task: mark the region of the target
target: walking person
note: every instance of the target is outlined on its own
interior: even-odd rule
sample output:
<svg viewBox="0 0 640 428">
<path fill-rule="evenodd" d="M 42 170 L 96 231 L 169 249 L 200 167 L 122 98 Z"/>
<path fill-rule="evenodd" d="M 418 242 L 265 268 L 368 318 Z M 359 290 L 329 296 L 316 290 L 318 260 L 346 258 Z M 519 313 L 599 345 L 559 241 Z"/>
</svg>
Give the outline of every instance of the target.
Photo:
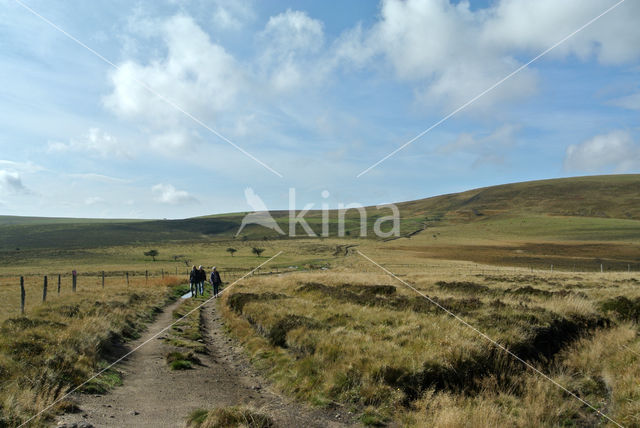
<svg viewBox="0 0 640 428">
<path fill-rule="evenodd" d="M 220 275 L 215 266 L 214 266 L 211 273 L 210 278 L 210 282 L 213 288 L 213 293 L 214 297 L 217 297 L 219 293 L 219 287 L 222 282 L 221 279 Z"/>
<path fill-rule="evenodd" d="M 202 297 L 204 294 L 204 284 L 206 280 L 206 273 L 201 264 L 198 269 L 198 286 L 200 294 Z"/>
<path fill-rule="evenodd" d="M 191 294 L 192 298 L 197 296 L 197 285 L 198 273 L 195 265 L 193 265 L 189 275 L 189 279 Z"/>
</svg>

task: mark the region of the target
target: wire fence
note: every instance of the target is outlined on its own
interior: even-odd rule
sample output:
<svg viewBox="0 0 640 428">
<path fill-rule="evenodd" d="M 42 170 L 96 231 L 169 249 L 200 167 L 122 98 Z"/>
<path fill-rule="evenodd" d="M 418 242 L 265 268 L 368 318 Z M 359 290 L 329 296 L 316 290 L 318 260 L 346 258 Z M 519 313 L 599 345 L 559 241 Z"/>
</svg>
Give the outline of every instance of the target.
<svg viewBox="0 0 640 428">
<path fill-rule="evenodd" d="M 40 274 L 0 274 L 0 319 L 23 314 L 42 303 L 64 298 L 75 293 L 87 293 L 108 292 L 115 289 L 132 290 L 139 286 L 159 284 L 166 278 L 183 279 L 185 284 L 189 281 L 190 268 L 161 269 L 113 270 Z M 494 266 L 469 262 L 457 262 L 445 261 L 441 263 L 432 260 L 422 263 L 382 263 L 388 268 L 402 275 L 427 271 L 453 277 L 499 275 L 524 275 L 573 274 L 578 275 L 599 274 L 605 277 L 609 274 L 627 273 L 632 276 L 640 272 L 640 263 L 609 262 L 579 263 L 542 263 L 519 266 Z M 297 266 L 280 267 L 276 266 L 265 266 L 256 270 L 252 275 L 269 275 L 310 270 L 323 270 L 328 268 L 327 264 L 306 265 L 303 270 Z M 235 281 L 253 269 L 253 267 L 222 268 L 218 271 L 224 284 Z M 356 263 L 350 267 L 363 272 L 371 271 L 371 265 Z"/>
<path fill-rule="evenodd" d="M 161 285 L 165 279 L 172 279 L 172 282 L 183 280 L 186 285 L 189 281 L 190 269 L 174 269 L 170 271 L 163 269 L 145 270 L 113 270 L 81 272 L 73 271 L 61 273 L 37 274 L 26 273 L 22 275 L 10 274 L 0 275 L 0 319 L 21 315 L 43 303 L 64 299 L 79 293 L 88 294 L 121 290 L 134 290 L 142 286 Z M 229 283 L 237 280 L 254 268 L 231 268 L 219 270 L 223 283 Z M 255 270 L 251 275 L 266 275 L 284 273 L 298 270 L 297 265 L 286 268 L 266 266 Z"/>
</svg>

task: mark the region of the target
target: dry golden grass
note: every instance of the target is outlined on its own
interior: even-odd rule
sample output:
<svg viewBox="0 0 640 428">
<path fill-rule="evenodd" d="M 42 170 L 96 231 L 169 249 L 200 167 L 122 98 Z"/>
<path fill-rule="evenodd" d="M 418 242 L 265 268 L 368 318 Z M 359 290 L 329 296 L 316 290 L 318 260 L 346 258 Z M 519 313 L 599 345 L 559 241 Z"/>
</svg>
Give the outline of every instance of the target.
<svg viewBox="0 0 640 428">
<path fill-rule="evenodd" d="M 58 275 L 48 276 L 47 303 L 58 304 L 76 298 L 86 298 L 107 299 L 110 295 L 125 292 L 134 292 L 149 285 L 155 285 L 162 282 L 161 278 L 151 276 L 147 281 L 143 273 L 136 276 L 130 275 L 128 288 L 124 275 L 112 276 L 105 276 L 105 285 L 103 290 L 101 276 L 95 274 L 91 276 L 82 275 L 78 276 L 76 294 L 72 290 L 72 278 L 70 274 L 61 276 L 61 283 L 60 294 L 58 294 L 57 287 Z M 0 279 L 0 320 L 20 315 L 20 276 L 5 276 Z M 42 304 L 44 276 L 31 276 L 24 276 L 25 298 L 25 314 L 29 315 Z M 174 276 L 166 275 L 167 281 L 174 281 Z"/>
<path fill-rule="evenodd" d="M 167 300 L 175 296 L 176 286 L 182 282 L 180 278 L 168 277 L 129 285 L 113 284 L 103 292 L 101 286 L 97 289 L 86 284 L 78 291 L 29 308 L 25 316 L 5 316 L 0 326 L 0 426 L 16 426 L 43 410 L 70 389 L 81 384 L 106 365 L 108 359 L 115 356 L 113 347 L 117 342 L 136 337 L 138 332 Z M 116 369 L 111 369 L 82 388 L 89 392 L 102 392 L 120 383 L 120 376 Z M 60 405 L 48 410 L 33 421 L 31 425 L 45 425 L 48 418 Z"/>
<path fill-rule="evenodd" d="M 475 427 L 480 426 L 581 426 L 608 425 L 608 421 L 561 390 L 437 308 L 429 310 L 415 302 L 416 293 L 357 255 L 347 257 L 342 264 L 328 272 L 256 277 L 237 285 L 223 297 L 221 308 L 232 333 L 242 340 L 256 365 L 262 368 L 283 391 L 321 406 L 341 401 L 361 413 L 363 423 L 374 424 L 394 419 L 407 426 Z M 437 260 L 424 265 L 391 258 L 392 269 L 403 279 L 506 346 L 625 426 L 639 426 L 640 370 L 623 368 L 636 365 L 640 354 L 637 325 L 627 320 L 635 306 L 621 306 L 617 298 L 624 295 L 632 305 L 640 295 L 634 273 L 604 273 L 533 272 L 529 269 L 500 268 Z M 361 286 L 395 285 L 396 293 L 369 297 Z M 371 246 L 366 254 L 384 259 L 385 255 Z M 326 286 L 305 286 L 312 282 Z"/>
<path fill-rule="evenodd" d="M 162 257 L 156 264 L 144 259 L 141 246 L 85 250 L 72 265 L 79 270 L 78 293 L 71 293 L 71 276 L 64 276 L 61 297 L 57 296 L 57 275 L 49 276 L 48 304 L 41 305 L 43 272 L 70 272 L 71 262 L 52 255 L 0 266 L 0 323 L 19 316 L 19 274 L 35 263 L 40 274 L 27 277 L 27 318 L 62 324 L 37 325 L 17 332 L 7 330 L 0 335 L 0 373 L 20 373 L 28 382 L 9 378 L 1 384 L 1 414 L 14 424 L 43 408 L 65 390 L 55 373 L 70 373 L 73 381 L 100 367 L 101 348 L 111 334 L 133 334 L 167 295 L 166 287 L 156 287 L 158 270 L 185 269 L 184 263 L 171 261 L 171 254 L 182 254 L 199 264 L 249 270 L 282 249 L 283 255 L 274 260 L 279 270 L 330 265 L 331 270 L 251 277 L 225 293 L 220 306 L 231 332 L 242 340 L 256 365 L 262 368 L 281 389 L 291 395 L 325 407 L 337 401 L 361 413 L 363 423 L 374 424 L 394 419 L 407 426 L 519 426 L 606 425 L 591 410 L 495 349 L 492 345 L 354 252 L 347 256 L 335 250 L 338 245 L 357 244 L 356 248 L 495 339 L 523 354 L 536 366 L 629 426 L 638 425 L 638 372 L 625 367 L 638 364 L 632 351 L 640 353 L 635 316 L 640 290 L 635 273 L 562 272 L 522 267 L 504 267 L 428 258 L 415 248 L 389 250 L 408 239 L 385 243 L 363 240 L 305 240 L 234 243 L 224 242 L 157 245 Z M 27 349 L 30 343 L 43 343 L 45 349 L 27 363 L 48 367 L 45 376 L 33 376 L 29 368 L 20 366 L 13 349 Z M 392 295 L 370 293 L 354 286 L 393 285 L 397 289 Z M 245 300 L 241 309 L 229 307 L 235 296 L 244 292 L 263 296 Z M 118 372 L 105 375 L 94 388 L 105 388 L 118 383 Z M 536 346 L 557 337 L 559 342 L 536 357 Z M 260 259 L 248 253 L 252 244 L 268 249 Z M 108 277 L 103 292 L 99 273 L 102 269 L 118 274 Z M 481 260 L 492 258 L 492 241 L 487 240 Z M 226 247 L 243 245 L 234 258 L 225 252 Z M 312 281 L 331 288 L 319 288 L 299 289 Z M 136 304 L 120 306 L 134 295 L 142 296 Z M 123 273 L 137 271 L 126 288 Z M 65 316 L 77 306 L 83 317 Z M 144 269 L 155 274 L 145 285 Z M 105 310 L 92 314 L 97 301 Z M 577 339 L 569 334 L 571 328 L 578 329 Z M 423 237 L 409 244 L 425 245 Z M 625 349 L 625 353 L 610 352 L 612 348 Z M 262 271 L 276 271 L 271 264 Z M 454 257 L 454 250 L 441 256 Z"/>
</svg>

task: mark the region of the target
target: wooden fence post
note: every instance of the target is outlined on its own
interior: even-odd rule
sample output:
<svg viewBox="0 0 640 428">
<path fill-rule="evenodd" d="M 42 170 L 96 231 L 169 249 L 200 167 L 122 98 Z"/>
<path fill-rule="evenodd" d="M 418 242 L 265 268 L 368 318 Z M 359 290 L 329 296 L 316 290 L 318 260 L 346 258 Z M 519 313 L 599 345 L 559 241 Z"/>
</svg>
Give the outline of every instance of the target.
<svg viewBox="0 0 640 428">
<path fill-rule="evenodd" d="M 148 272 L 148 270 L 146 270 L 145 273 L 145 283 L 149 282 L 148 281 L 148 275 L 149 277 Z"/>
<path fill-rule="evenodd" d="M 43 292 L 42 302 L 46 302 L 47 295 L 48 281 L 46 274 L 44 277 Z"/>
<path fill-rule="evenodd" d="M 74 269 L 72 272 L 72 290 L 75 294 L 77 287 L 77 273 Z"/>
<path fill-rule="evenodd" d="M 106 272 L 102 271 L 102 286 L 103 290 L 105 286 L 105 273 Z"/>
<path fill-rule="evenodd" d="M 603 270 L 603 265 L 601 262 L 600 267 L 600 271 L 602 274 Z"/>
<path fill-rule="evenodd" d="M 129 274 L 130 273 L 126 272 L 126 285 L 129 286 Z"/>
<path fill-rule="evenodd" d="M 58 295 L 60 295 L 61 289 L 61 276 L 62 275 L 58 274 L 57 292 Z"/>
<path fill-rule="evenodd" d="M 26 295 L 25 294 L 24 282 L 24 278 L 22 275 L 20 278 L 21 298 L 21 314 L 24 315 L 25 309 L 25 299 Z"/>
</svg>

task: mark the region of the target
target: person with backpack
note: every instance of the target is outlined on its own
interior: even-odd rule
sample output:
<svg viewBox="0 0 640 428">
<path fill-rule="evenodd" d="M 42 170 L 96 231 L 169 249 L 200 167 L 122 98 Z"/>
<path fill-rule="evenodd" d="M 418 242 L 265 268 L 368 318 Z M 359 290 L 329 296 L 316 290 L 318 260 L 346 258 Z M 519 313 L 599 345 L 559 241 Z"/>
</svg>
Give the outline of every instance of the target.
<svg viewBox="0 0 640 428">
<path fill-rule="evenodd" d="M 198 288 L 201 296 L 205 295 L 204 294 L 204 284 L 206 281 L 206 273 L 201 264 L 198 269 Z"/>
<path fill-rule="evenodd" d="M 213 288 L 213 292 L 214 298 L 218 296 L 219 292 L 219 287 L 222 283 L 220 275 L 215 266 L 214 266 L 210 275 L 210 282 Z"/>
<path fill-rule="evenodd" d="M 198 272 L 195 265 L 193 265 L 191 272 L 190 270 L 189 279 L 189 281 L 191 293 L 192 298 L 197 296 L 197 288 Z"/>
</svg>

